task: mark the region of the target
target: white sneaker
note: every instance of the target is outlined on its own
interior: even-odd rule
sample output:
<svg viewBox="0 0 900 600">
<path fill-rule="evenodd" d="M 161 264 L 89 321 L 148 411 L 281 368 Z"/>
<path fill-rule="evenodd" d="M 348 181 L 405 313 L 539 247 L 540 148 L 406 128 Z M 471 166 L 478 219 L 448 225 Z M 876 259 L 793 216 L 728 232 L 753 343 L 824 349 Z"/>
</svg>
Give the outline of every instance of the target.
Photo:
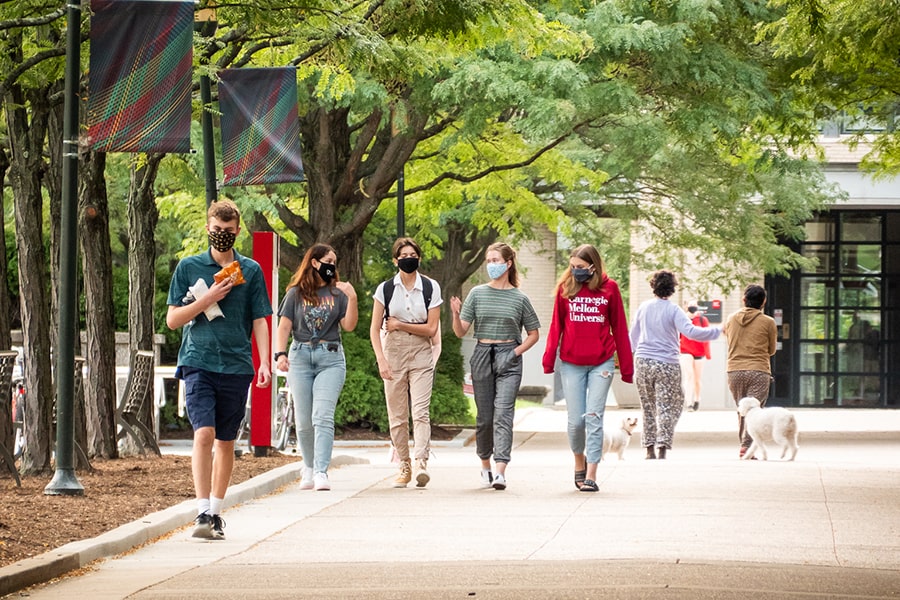
<svg viewBox="0 0 900 600">
<path fill-rule="evenodd" d="M 314 475 L 313 479 L 314 483 L 314 489 L 317 491 L 328 491 L 331 489 L 327 474 L 324 472 L 319 472 Z"/>
<path fill-rule="evenodd" d="M 314 488 L 313 473 L 313 469 L 310 467 L 302 467 L 302 475 L 300 485 L 300 490 L 310 490 Z"/>
<path fill-rule="evenodd" d="M 486 469 L 482 469 L 481 474 L 481 484 L 483 488 L 488 489 L 492 487 L 492 483 L 493 479 L 491 471 Z"/>
<path fill-rule="evenodd" d="M 506 490 L 506 482 L 505 478 L 503 474 L 495 474 L 493 480 L 492 487 L 496 490 Z"/>
</svg>

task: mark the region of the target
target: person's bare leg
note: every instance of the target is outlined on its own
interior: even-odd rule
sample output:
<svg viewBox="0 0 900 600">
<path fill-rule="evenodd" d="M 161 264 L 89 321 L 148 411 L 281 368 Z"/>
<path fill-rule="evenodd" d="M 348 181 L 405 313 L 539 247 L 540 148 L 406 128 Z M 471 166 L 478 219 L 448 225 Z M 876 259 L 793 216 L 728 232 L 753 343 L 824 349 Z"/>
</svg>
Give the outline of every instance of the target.
<svg viewBox="0 0 900 600">
<path fill-rule="evenodd" d="M 235 441 L 229 441 L 215 440 L 215 450 L 212 462 L 212 483 L 211 487 L 212 495 L 218 498 L 224 498 L 229 485 L 235 459 L 234 452 Z"/>
<path fill-rule="evenodd" d="M 214 427 L 202 427 L 194 431 L 192 455 L 192 473 L 195 490 L 196 499 L 209 499 L 212 486 L 213 457 L 212 450 L 215 432 Z"/>
</svg>

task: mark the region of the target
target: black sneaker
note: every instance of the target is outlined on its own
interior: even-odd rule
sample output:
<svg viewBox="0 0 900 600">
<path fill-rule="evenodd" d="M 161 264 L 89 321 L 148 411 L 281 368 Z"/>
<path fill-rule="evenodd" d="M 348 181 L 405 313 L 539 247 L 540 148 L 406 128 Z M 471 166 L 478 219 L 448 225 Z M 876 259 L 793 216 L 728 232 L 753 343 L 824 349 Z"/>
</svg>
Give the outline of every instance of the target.
<svg viewBox="0 0 900 600">
<path fill-rule="evenodd" d="M 214 539 L 214 517 L 206 512 L 198 515 L 194 521 L 195 527 L 191 537 L 206 539 Z"/>
<path fill-rule="evenodd" d="M 213 515 L 212 518 L 213 522 L 212 529 L 213 536 L 212 539 L 224 539 L 225 535 L 224 532 L 224 528 L 226 524 L 223 518 L 219 515 Z"/>
</svg>

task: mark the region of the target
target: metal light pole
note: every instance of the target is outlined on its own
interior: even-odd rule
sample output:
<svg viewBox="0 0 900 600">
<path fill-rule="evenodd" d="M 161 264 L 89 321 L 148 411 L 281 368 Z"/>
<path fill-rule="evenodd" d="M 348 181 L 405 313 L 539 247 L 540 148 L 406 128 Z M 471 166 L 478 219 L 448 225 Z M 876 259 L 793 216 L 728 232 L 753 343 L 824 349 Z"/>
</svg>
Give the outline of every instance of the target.
<svg viewBox="0 0 900 600">
<path fill-rule="evenodd" d="M 57 379 L 57 421 L 56 470 L 53 478 L 43 491 L 47 495 L 83 495 L 84 489 L 76 477 L 74 467 L 74 349 L 77 301 L 76 287 L 78 162 L 78 149 L 80 65 L 80 46 L 81 6 L 74 0 L 67 2 L 67 46 L 65 66 L 65 94 L 64 101 L 61 227 L 59 300 L 59 322 L 56 375 Z"/>
<path fill-rule="evenodd" d="M 216 168 L 212 114 L 207 108 L 211 103 L 211 83 L 208 75 L 204 72 L 199 79 L 199 83 L 201 102 L 201 115 L 202 137 L 204 170 L 207 208 L 217 200 Z M 217 28 L 215 3 L 210 0 L 195 14 L 195 29 L 202 37 L 209 38 L 213 36 Z"/>
<path fill-rule="evenodd" d="M 397 196 L 397 238 L 405 237 L 405 176 L 404 174 L 405 168 L 401 167 L 398 175 L 397 184 L 398 195 Z"/>
</svg>

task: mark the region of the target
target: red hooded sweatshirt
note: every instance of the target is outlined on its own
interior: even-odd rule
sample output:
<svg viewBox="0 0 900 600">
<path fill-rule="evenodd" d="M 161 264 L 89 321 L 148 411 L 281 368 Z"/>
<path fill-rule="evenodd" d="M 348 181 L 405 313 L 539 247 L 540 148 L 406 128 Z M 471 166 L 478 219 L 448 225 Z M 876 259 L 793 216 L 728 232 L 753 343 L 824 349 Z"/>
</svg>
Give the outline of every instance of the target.
<svg viewBox="0 0 900 600">
<path fill-rule="evenodd" d="M 619 371 L 624 382 L 632 383 L 634 371 L 632 351 L 629 336 L 629 330 L 620 291 L 616 282 L 607 277 L 596 291 L 584 284 L 573 298 L 566 298 L 557 290 L 543 361 L 544 373 L 553 373 L 558 349 L 561 361 L 582 366 L 597 366 L 617 354 Z"/>
</svg>

